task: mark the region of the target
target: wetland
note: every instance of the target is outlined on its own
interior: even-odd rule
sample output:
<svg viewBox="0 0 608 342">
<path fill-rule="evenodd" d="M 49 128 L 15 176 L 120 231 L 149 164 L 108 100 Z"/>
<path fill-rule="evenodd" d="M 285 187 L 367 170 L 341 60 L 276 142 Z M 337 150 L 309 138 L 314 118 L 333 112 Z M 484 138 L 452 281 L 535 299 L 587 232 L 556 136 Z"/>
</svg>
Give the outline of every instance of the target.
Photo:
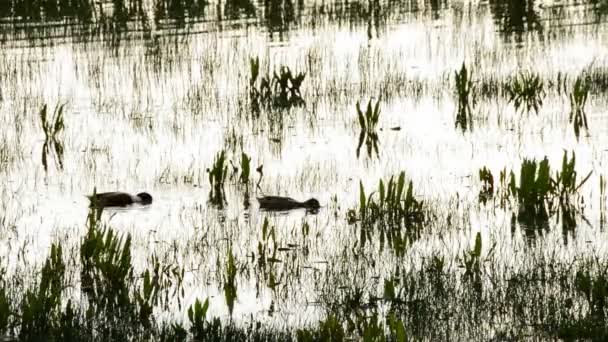
<svg viewBox="0 0 608 342">
<path fill-rule="evenodd" d="M 5 0 L 0 7 L 0 340 L 334 341 L 485 340 L 607 340 L 608 334 L 608 237 L 606 226 L 608 142 L 608 1 L 488 0 L 320 1 L 314 0 Z M 121 207 L 90 205 L 87 195 L 121 192 Z"/>
</svg>

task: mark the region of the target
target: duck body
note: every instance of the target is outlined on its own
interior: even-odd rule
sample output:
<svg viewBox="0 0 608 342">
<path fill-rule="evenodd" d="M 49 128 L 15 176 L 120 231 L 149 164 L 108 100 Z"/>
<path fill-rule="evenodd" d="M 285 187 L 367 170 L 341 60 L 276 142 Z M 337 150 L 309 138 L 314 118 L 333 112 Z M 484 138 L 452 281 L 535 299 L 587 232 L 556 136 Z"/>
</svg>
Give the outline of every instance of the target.
<svg viewBox="0 0 608 342">
<path fill-rule="evenodd" d="M 145 192 L 139 193 L 136 195 L 132 195 L 128 193 L 122 192 L 106 192 L 102 193 L 98 193 L 93 195 L 87 196 L 91 202 L 89 207 L 124 207 L 132 204 L 137 203 L 145 205 L 152 203 L 152 196 Z"/>
<path fill-rule="evenodd" d="M 320 208 L 320 204 L 316 199 L 312 198 L 304 202 L 300 202 L 289 197 L 273 196 L 262 196 L 264 197 L 257 198 L 261 209 L 272 211 L 281 211 L 294 209 L 301 208 L 305 208 L 309 210 L 316 210 Z"/>
</svg>

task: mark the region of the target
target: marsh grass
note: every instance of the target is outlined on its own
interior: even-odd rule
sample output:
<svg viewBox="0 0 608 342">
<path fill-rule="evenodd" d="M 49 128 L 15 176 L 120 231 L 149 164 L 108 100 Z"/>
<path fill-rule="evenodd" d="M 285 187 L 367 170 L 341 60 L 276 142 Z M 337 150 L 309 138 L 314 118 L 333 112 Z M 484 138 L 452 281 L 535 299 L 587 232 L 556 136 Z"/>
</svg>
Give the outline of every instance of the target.
<svg viewBox="0 0 608 342">
<path fill-rule="evenodd" d="M 161 303 L 165 310 L 176 310 L 162 302 L 170 296 L 183 296 L 181 285 L 183 280 L 184 270 L 174 265 L 170 265 L 153 256 L 152 268 L 139 273 L 135 270 L 131 256 L 132 242 L 130 235 L 120 236 L 99 221 L 104 209 L 91 209 L 87 217 L 87 234 L 82 237 L 79 251 L 80 257 L 74 260 L 80 271 L 79 278 L 71 278 L 68 273 L 62 243 L 52 244 L 49 255 L 39 273 L 38 279 L 20 298 L 11 296 L 16 292 L 6 291 L 10 285 L 0 276 L 0 331 L 4 338 L 17 337 L 21 340 L 57 340 L 90 341 L 159 339 L 164 340 L 185 340 L 190 332 L 191 337 L 215 340 L 244 340 L 249 333 L 260 337 L 265 335 L 285 338 L 281 332 L 267 333 L 260 325 L 241 328 L 221 322 L 218 317 L 207 323 L 208 299 L 203 305 L 197 299 L 187 310 L 190 327 L 187 331 L 180 322 L 166 322 L 154 319 L 153 312 Z M 228 257 L 226 283 L 235 287 L 236 268 L 234 258 Z M 23 284 L 15 280 L 9 284 Z M 75 297 L 68 293 L 77 293 Z M 75 279 L 79 285 L 74 286 Z"/>
<path fill-rule="evenodd" d="M 472 108 L 471 110 L 473 99 L 474 85 L 472 79 L 472 71 L 468 70 L 464 62 L 459 70 L 455 71 L 454 75 L 456 91 L 456 96 L 458 104 L 455 125 L 465 131 L 468 129 L 472 129 Z"/>
<path fill-rule="evenodd" d="M 494 194 L 494 178 L 490 170 L 485 167 L 479 170 L 479 178 L 482 183 L 482 187 L 479 194 L 479 202 L 485 204 L 491 199 L 493 198 Z"/>
<path fill-rule="evenodd" d="M 417 200 L 414 196 L 412 181 L 406 187 L 405 178 L 405 173 L 401 172 L 397 178 L 391 177 L 387 183 L 380 179 L 377 190 L 367 195 L 361 181 L 359 187 L 359 210 L 350 209 L 347 215 L 347 220 L 351 223 L 359 222 L 361 229 L 361 244 L 365 245 L 366 241 L 372 239 L 371 232 L 378 231 L 381 240 L 387 239 L 390 246 L 400 255 L 404 253 L 407 245 L 418 239 L 421 233 L 425 219 L 425 209 L 422 201 Z"/>
<path fill-rule="evenodd" d="M 505 90 L 508 97 L 508 101 L 513 103 L 517 111 L 529 113 L 533 110 L 537 115 L 543 104 L 543 99 L 546 95 L 544 83 L 540 75 L 530 72 L 523 72 L 518 75 L 509 79 L 508 83 L 505 86 Z"/>
<path fill-rule="evenodd" d="M 63 162 L 64 148 L 63 143 L 59 137 L 59 134 L 65 129 L 64 114 L 65 104 L 57 104 L 53 112 L 52 117 L 47 114 L 47 106 L 45 103 L 39 113 L 40 122 L 45 136 L 45 140 L 43 145 L 41 158 L 43 166 L 46 172 L 48 169 L 48 163 L 47 158 L 48 154 L 54 151 L 53 155 L 57 164 L 60 169 L 63 169 Z"/>
<path fill-rule="evenodd" d="M 205 319 L 209 305 L 209 301 L 208 297 L 202 305 L 198 298 L 197 298 L 194 304 L 189 308 L 187 312 L 188 316 L 191 326 L 190 330 L 192 334 L 194 339 L 199 340 L 204 340 L 206 324 Z"/>
<path fill-rule="evenodd" d="M 237 298 L 237 285 L 236 281 L 237 273 L 237 268 L 234 255 L 231 249 L 227 251 L 227 258 L 225 270 L 225 274 L 223 280 L 223 287 L 225 300 L 228 307 L 229 312 L 231 316 L 234 309 L 234 305 Z"/>
<path fill-rule="evenodd" d="M 570 123 L 573 125 L 574 132 L 577 139 L 579 138 L 581 128 L 588 130 L 587 116 L 585 111 L 585 107 L 589 93 L 591 87 L 585 76 L 579 76 L 574 83 L 573 88 L 569 96 L 571 107 L 569 118 Z"/>
<path fill-rule="evenodd" d="M 359 140 L 356 152 L 357 157 L 359 157 L 361 148 L 364 142 L 367 148 L 368 157 L 371 157 L 374 151 L 377 155 L 379 154 L 378 143 L 379 140 L 376 128 L 379 120 L 380 112 L 380 99 L 377 100 L 375 105 L 373 105 L 373 100 L 370 99 L 364 113 L 361 109 L 359 101 L 356 105 L 357 115 L 360 128 Z"/>
<path fill-rule="evenodd" d="M 478 232 L 475 237 L 474 245 L 472 249 L 467 251 L 463 251 L 463 252 L 459 259 L 460 267 L 464 269 L 464 273 L 463 275 L 466 284 L 471 286 L 481 297 L 483 288 L 482 280 L 483 276 L 483 262 L 490 261 L 493 251 L 496 246 L 496 242 L 490 247 L 484 259 L 482 259 L 482 238 L 480 233 Z"/>
<path fill-rule="evenodd" d="M 515 195 L 519 204 L 518 220 L 532 227 L 546 226 L 549 216 L 547 209 L 549 198 L 553 188 L 552 181 L 550 177 L 550 167 L 548 159 L 545 158 L 541 161 L 524 159 L 521 166 L 519 176 L 519 184 L 517 184 L 513 173 L 511 174 L 510 189 L 511 193 Z"/>
<path fill-rule="evenodd" d="M 210 203 L 222 209 L 226 202 L 224 184 L 228 177 L 228 163 L 226 157 L 225 151 L 223 150 L 216 154 L 214 161 L 211 168 L 207 169 L 209 181 L 211 188 L 209 195 L 209 199 Z"/>
<path fill-rule="evenodd" d="M 60 315 L 62 292 L 66 282 L 64 280 L 66 268 L 62 255 L 62 250 L 61 245 L 52 244 L 51 248 L 51 252 L 40 273 L 40 281 L 37 288 L 26 291 L 20 308 L 21 316 L 19 338 L 23 340 L 33 340 L 40 339 L 52 334 L 61 328 L 56 325 Z"/>
<path fill-rule="evenodd" d="M 482 339 L 498 336 L 515 339 L 533 336 L 567 339 L 605 338 L 608 334 L 604 321 L 608 296 L 605 260 L 588 255 L 564 263 L 551 253 L 526 253 L 526 258 L 515 265 L 505 264 L 493 257 L 496 245 L 482 240 L 480 233 L 475 236 L 473 245 L 460 251 L 455 262 L 435 252 L 406 266 L 393 264 L 390 270 L 372 279 L 369 274 L 377 274 L 385 265 L 375 265 L 376 254 L 349 247 L 329 263 L 324 271 L 328 281 L 315 283 L 313 291 L 325 291 L 318 303 L 324 314 L 304 327 L 267 326 L 262 319 L 253 318 L 240 323 L 212 316 L 209 300 L 196 301 L 186 308 L 187 322 L 165 320 L 149 313 L 159 309 L 159 300 L 170 295 L 179 279 L 170 272 L 157 271 L 149 268 L 140 273 L 134 270 L 129 236 L 119 236 L 97 219 L 100 215 L 94 208 L 88 215 L 87 233 L 80 241 L 80 258 L 76 258 L 81 272 L 80 280 L 67 277 L 62 244 L 53 244 L 50 254 L 40 272 L 40 277 L 22 299 L 9 296 L 6 291 L 8 284 L 0 277 L 0 332 L 20 338 L 99 341 L 120 339 L 133 340 L 181 340 L 189 338 L 218 341 L 262 340 L 267 341 L 313 341 L 331 338 L 338 340 L 360 339 L 402 341 L 413 339 L 442 339 L 457 333 Z M 228 303 L 236 299 L 236 290 L 244 268 L 249 267 L 240 261 L 229 248 L 218 262 L 218 271 L 221 275 L 225 299 Z M 262 229 L 261 250 L 272 252 L 265 256 L 268 286 L 275 286 L 277 291 L 285 285 L 272 277 L 274 251 L 280 251 L 277 232 L 265 219 Z M 495 326 L 472 323 L 492 320 L 492 316 L 511 323 L 496 330 Z M 87 300 L 86 306 L 67 294 L 67 287 Z M 362 258 L 371 264 L 352 266 Z M 261 267 L 259 260 L 251 263 L 252 269 Z M 163 263 L 158 270 L 175 267 Z"/>
<path fill-rule="evenodd" d="M 489 198 L 493 197 L 495 192 L 499 193 L 501 198 L 501 207 L 503 207 L 510 197 L 514 197 L 518 204 L 517 220 L 529 227 L 541 228 L 547 227 L 549 218 L 556 213 L 561 213 L 562 223 L 569 230 L 573 230 L 576 226 L 575 216 L 582 215 L 579 203 L 579 190 L 591 177 L 591 171 L 579 181 L 576 169 L 576 158 L 574 152 L 568 159 L 568 153 L 564 151 L 561 167 L 552 175 L 550 164 L 546 157 L 540 161 L 524 159 L 520 168 L 519 176 L 517 180 L 513 171 L 507 176 L 506 169 L 500 172 L 500 187 L 494 191 L 494 178 L 491 172 L 485 167 L 479 170 L 480 179 L 482 183 L 479 197 L 479 201 L 485 204 Z"/>
<path fill-rule="evenodd" d="M 306 73 L 300 72 L 294 74 L 288 66 L 281 66 L 278 71 L 274 71 L 272 75 L 261 75 L 259 57 L 250 58 L 250 66 L 249 93 L 252 111 L 255 117 L 258 117 L 262 108 L 269 109 L 288 109 L 294 107 L 304 106 L 305 102 L 301 93 L 300 88 L 306 76 Z"/>
<path fill-rule="evenodd" d="M 572 199 L 572 196 L 576 196 L 579 190 L 590 178 L 592 174 L 592 170 L 584 177 L 579 182 L 577 181 L 578 175 L 575 169 L 576 165 L 576 156 L 574 152 L 572 152 L 571 156 L 568 160 L 568 154 L 565 150 L 562 161 L 561 170 L 557 170 L 554 180 L 554 194 L 559 197 L 559 202 L 563 204 L 571 203 Z"/>
</svg>

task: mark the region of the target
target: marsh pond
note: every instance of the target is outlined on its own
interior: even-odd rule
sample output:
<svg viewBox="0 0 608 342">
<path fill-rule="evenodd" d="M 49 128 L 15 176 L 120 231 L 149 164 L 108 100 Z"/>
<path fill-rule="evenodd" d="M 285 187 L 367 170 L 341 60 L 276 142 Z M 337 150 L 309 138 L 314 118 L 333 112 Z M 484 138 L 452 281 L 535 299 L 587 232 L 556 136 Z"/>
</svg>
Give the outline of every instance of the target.
<svg viewBox="0 0 608 342">
<path fill-rule="evenodd" d="M 0 9 L 0 339 L 34 341 L 289 341 L 443 341 L 608 340 L 608 233 L 606 229 L 608 192 L 608 0 L 362 0 L 1 0 Z"/>
</svg>

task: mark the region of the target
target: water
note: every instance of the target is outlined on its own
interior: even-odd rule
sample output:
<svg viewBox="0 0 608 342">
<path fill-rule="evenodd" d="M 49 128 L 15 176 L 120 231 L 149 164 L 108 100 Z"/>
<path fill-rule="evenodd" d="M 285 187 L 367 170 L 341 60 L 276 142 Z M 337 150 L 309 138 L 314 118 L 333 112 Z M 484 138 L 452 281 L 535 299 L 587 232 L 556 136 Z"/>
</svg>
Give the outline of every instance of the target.
<svg viewBox="0 0 608 342">
<path fill-rule="evenodd" d="M 592 253 L 605 261 L 605 232 L 601 223 L 599 181 L 606 163 L 606 98 L 601 82 L 596 82 L 586 106 L 590 129 L 577 139 L 567 118 L 571 107 L 567 95 L 556 93 L 554 82 L 559 71 L 573 80 L 585 69 L 602 77 L 607 68 L 606 27 L 604 15 L 592 5 L 524 2 L 528 8 L 520 15 L 516 2 L 485 2 L 470 4 L 454 1 L 341 3 L 297 2 L 228 2 L 203 6 L 201 1 L 186 2 L 188 10 L 170 6 L 171 2 L 133 2 L 127 10 L 104 0 L 98 8 L 27 10 L 16 5 L 0 8 L 3 46 L 0 52 L 0 120 L 2 135 L 0 173 L 4 183 L 0 195 L 2 262 L 12 272 L 39 268 L 54 241 L 64 243 L 75 255 L 86 230 L 87 194 L 97 191 L 151 192 L 155 200 L 150 207 L 106 211 L 101 218 L 120 234 L 131 234 L 135 270 L 143 273 L 152 255 L 185 269 L 184 296 L 157 315 L 185 321 L 187 308 L 197 298 L 210 298 L 212 316 L 246 319 L 252 314 L 272 325 L 301 327 L 323 318 L 322 303 L 342 286 L 358 284 L 373 294 L 398 268 L 415 269 L 425 258 L 438 253 L 453 260 L 452 268 L 457 271 L 460 256 L 473 245 L 476 232 L 482 232 L 484 254 L 492 249 L 494 261 L 505 269 L 519 269 L 530 254 L 551 255 L 563 262 Z M 548 157 L 553 168 L 559 168 L 564 150 L 575 152 L 579 177 L 594 172 L 579 194 L 584 199 L 586 223 L 579 215 L 575 234 L 564 234 L 555 216 L 544 234 L 526 235 L 519 223 L 512 233 L 510 210 L 478 204 L 478 170 L 486 165 L 496 177 L 503 168 L 517 172 L 523 159 Z M 436 213 L 420 238 L 400 257 L 375 238 L 361 247 L 359 227 L 346 223 L 347 210 L 358 206 L 360 180 L 369 194 L 378 182 L 404 170 L 416 193 Z M 501 82 L 521 70 L 534 71 L 546 80 L 547 94 L 539 114 L 517 112 L 504 96 L 480 93 L 475 100 L 472 129 L 455 128 L 457 105 L 452 77 L 464 60 L 472 69 L 476 84 Z M 307 74 L 302 87 L 303 107 L 252 114 L 249 101 L 249 58 L 259 56 L 263 75 L 284 65 Z M 226 181 L 227 205 L 221 210 L 209 203 L 210 185 L 207 172 L 219 150 L 226 150 L 228 158 L 238 168 L 242 151 L 252 158 L 248 208 L 245 190 L 237 184 L 238 172 Z M 366 105 L 369 99 L 380 99 L 379 153 L 356 155 L 359 132 L 355 104 Z M 45 138 L 38 116 L 44 103 L 50 111 L 65 103 L 65 130 L 58 135 L 64 150 L 63 157 L 48 153 L 48 171 L 41 163 Z M 301 210 L 279 214 L 260 212 L 255 197 L 263 194 L 283 195 L 302 200 L 315 196 L 324 206 L 316 216 Z M 236 304 L 231 314 L 222 291 L 228 249 L 233 253 L 238 267 Z M 258 266 L 259 244 L 278 261 L 263 269 Z M 264 241 L 261 225 L 267 220 L 277 236 L 273 242 Z M 254 170 L 262 165 L 263 177 Z"/>
</svg>

